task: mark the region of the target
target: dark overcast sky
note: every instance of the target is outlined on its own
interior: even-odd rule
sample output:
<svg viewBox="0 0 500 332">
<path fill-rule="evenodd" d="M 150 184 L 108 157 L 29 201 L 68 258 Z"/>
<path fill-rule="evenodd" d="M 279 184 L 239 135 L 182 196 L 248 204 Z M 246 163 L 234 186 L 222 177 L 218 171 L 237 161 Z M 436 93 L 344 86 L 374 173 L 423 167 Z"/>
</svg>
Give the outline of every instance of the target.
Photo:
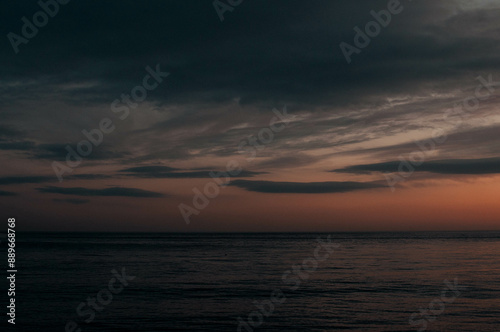
<svg viewBox="0 0 500 332">
<path fill-rule="evenodd" d="M 73 230 L 115 230 L 122 224 L 125 230 L 290 230 L 397 229 L 388 221 L 411 220 L 403 229 L 428 227 L 427 221 L 415 226 L 421 220 L 437 220 L 443 216 L 436 211 L 450 203 L 451 216 L 464 216 L 457 227 L 467 228 L 466 218 L 476 215 L 484 203 L 483 228 L 500 228 L 498 208 L 490 200 L 499 184 L 500 158 L 498 87 L 482 88 L 490 93 L 465 117 L 456 112 L 462 100 L 475 95 L 479 76 L 499 82 L 500 3 L 496 1 L 401 1 L 402 11 L 347 64 L 339 45 L 344 42 L 354 45 L 355 25 L 363 29 L 373 18 L 369 12 L 387 9 L 388 1 L 245 1 L 225 13 L 222 23 L 211 1 L 72 1 L 59 7 L 59 12 L 15 53 L 7 35 L 11 32 L 22 36 L 23 16 L 31 21 L 40 8 L 35 1 L 4 1 L 0 6 L 1 47 L 0 52 L 0 202 L 26 221 L 26 229 Z M 186 228 L 177 204 L 191 201 L 194 187 L 202 188 L 210 179 L 208 172 L 225 169 L 227 161 L 238 159 L 244 171 L 232 177 L 232 186 L 223 187 L 221 195 Z M 102 118 L 110 118 L 116 127 L 60 184 L 51 166 L 55 160 L 65 164 L 66 148 L 86 138 L 81 131 L 97 128 Z M 383 172 L 397 173 L 401 160 L 430 140 L 438 130 L 447 138 L 426 152 L 424 164 L 399 183 L 400 209 L 369 217 L 394 204 L 395 195 L 388 187 Z M 142 83 L 147 69 L 158 67 L 169 74 L 123 121 L 111 109 L 112 102 Z M 237 151 L 240 143 L 269 125 L 274 109 L 282 110 L 286 104 L 290 122 L 250 161 Z M 280 212 L 291 202 L 297 202 L 296 219 L 287 222 Z M 309 229 L 302 220 L 312 212 L 319 220 Z M 403 207 L 417 204 L 425 212 L 408 215 Z M 150 221 L 144 228 L 134 218 L 145 214 Z M 470 192 L 480 193 L 481 204 L 470 199 Z M 112 213 L 124 201 L 130 210 Z M 454 229 L 452 217 L 439 227 Z M 428 195 L 434 195 L 438 206 L 429 205 Z M 446 192 L 459 192 L 452 203 Z M 28 202 L 34 206 L 29 212 L 23 208 Z M 344 209 L 343 200 L 353 205 Z M 372 198 L 378 205 L 366 205 Z M 273 221 L 259 223 L 256 218 Z M 69 226 L 64 216 L 73 221 Z"/>
</svg>

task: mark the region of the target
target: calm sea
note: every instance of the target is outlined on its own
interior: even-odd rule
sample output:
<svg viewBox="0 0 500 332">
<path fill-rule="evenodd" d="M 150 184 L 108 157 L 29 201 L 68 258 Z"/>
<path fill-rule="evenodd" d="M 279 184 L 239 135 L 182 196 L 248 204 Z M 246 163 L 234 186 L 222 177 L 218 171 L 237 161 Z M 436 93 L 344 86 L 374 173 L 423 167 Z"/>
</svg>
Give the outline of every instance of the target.
<svg viewBox="0 0 500 332">
<path fill-rule="evenodd" d="M 326 233 L 221 234 L 27 233 L 17 233 L 17 249 L 18 271 L 16 283 L 16 323 L 14 331 L 65 331 L 65 328 L 86 331 L 238 331 L 416 331 L 424 328 L 428 331 L 500 331 L 500 232 L 433 233 Z M 325 240 L 329 234 L 338 248 L 328 247 L 331 252 L 328 258 L 321 261 L 314 258 L 316 253 L 324 256 L 327 250 L 319 247 L 318 238 Z M 124 271 L 130 280 L 119 282 L 112 270 L 121 275 Z M 94 309 L 86 302 L 98 296 Z M 4 312 L 2 326 L 7 318 Z"/>
</svg>

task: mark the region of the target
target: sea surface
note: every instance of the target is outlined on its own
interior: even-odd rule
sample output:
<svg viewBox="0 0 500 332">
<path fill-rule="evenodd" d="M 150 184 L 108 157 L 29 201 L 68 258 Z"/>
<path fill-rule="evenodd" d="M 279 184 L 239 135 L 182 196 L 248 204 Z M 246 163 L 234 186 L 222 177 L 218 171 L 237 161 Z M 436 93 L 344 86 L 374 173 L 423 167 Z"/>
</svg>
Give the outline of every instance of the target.
<svg viewBox="0 0 500 332">
<path fill-rule="evenodd" d="M 108 331 L 406 331 L 500 331 L 500 232 L 424 232 L 418 233 L 305 233 L 225 234 L 37 233 L 17 233 L 16 325 L 5 328 L 7 316 L 3 314 L 2 331 L 73 331 Z M 92 310 L 92 320 L 87 301 L 99 295 L 104 304 Z M 130 279 L 121 284 L 111 270 L 126 274 Z M 327 243 L 328 235 L 333 245 L 321 247 L 318 238 Z M 114 294 L 109 291 L 110 284 L 120 292 Z M 86 314 L 76 313 L 79 306 Z"/>
</svg>

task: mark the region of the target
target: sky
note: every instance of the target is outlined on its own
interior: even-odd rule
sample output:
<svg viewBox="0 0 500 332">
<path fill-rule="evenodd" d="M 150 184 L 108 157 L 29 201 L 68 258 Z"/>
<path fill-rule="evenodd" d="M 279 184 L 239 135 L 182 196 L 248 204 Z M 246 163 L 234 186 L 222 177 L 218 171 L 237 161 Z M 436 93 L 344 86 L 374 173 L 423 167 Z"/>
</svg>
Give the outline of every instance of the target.
<svg viewBox="0 0 500 332">
<path fill-rule="evenodd" d="M 0 96 L 0 208 L 5 219 L 14 216 L 21 231 L 141 231 L 206 232 L 500 230 L 500 114 L 498 110 L 500 90 L 500 1 L 371 1 L 231 1 L 131 1 L 46 1 L 46 15 L 40 4 L 31 0 L 1 3 Z"/>
</svg>

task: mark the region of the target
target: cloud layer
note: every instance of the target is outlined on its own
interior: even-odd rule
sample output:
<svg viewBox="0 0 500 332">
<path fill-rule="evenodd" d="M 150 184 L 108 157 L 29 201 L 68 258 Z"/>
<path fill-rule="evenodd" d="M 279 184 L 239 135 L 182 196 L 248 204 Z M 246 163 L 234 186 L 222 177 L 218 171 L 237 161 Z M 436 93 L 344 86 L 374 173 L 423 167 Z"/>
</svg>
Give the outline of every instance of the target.
<svg viewBox="0 0 500 332">
<path fill-rule="evenodd" d="M 161 197 L 165 197 L 163 194 L 145 190 L 133 188 L 116 187 L 100 189 L 94 189 L 78 187 L 68 188 L 59 187 L 51 186 L 46 186 L 48 187 L 37 188 L 38 191 L 42 193 L 52 193 L 66 195 L 88 196 L 129 197 L 139 197 L 144 198 Z"/>
<path fill-rule="evenodd" d="M 378 188 L 385 187 L 378 183 L 345 182 L 312 182 L 308 183 L 294 182 L 283 182 L 261 181 L 237 180 L 231 182 L 230 185 L 246 189 L 246 190 L 263 193 L 295 193 L 310 194 L 333 193 L 340 193 L 352 191 Z"/>
<path fill-rule="evenodd" d="M 138 200 L 134 208 L 155 220 L 177 220 L 163 215 L 180 216 L 174 204 L 199 191 L 231 162 L 238 161 L 242 171 L 231 178 L 232 191 L 242 188 L 236 197 L 220 194 L 221 204 L 210 204 L 211 226 L 228 216 L 231 207 L 243 212 L 248 204 L 237 197 L 258 201 L 261 194 L 296 194 L 299 207 L 306 212 L 314 195 L 354 192 L 352 206 L 371 210 L 364 193 L 380 203 L 391 190 L 373 190 L 385 186 L 380 173 L 400 171 L 399 156 L 406 158 L 427 141 L 426 162 L 415 168 L 417 181 L 426 178 L 428 186 L 447 186 L 449 175 L 459 174 L 477 186 L 494 178 L 500 168 L 500 58 L 500 3 L 496 1 L 400 1 L 404 9 L 347 63 L 339 44 L 355 44 L 356 27 L 364 30 L 367 23 L 374 20 L 372 13 L 387 9 L 387 0 L 330 1 L 314 0 L 244 1 L 220 21 L 211 0 L 112 2 L 72 1 L 60 6 L 58 14 L 15 53 L 7 37 L 3 39 L 0 55 L 0 192 L 6 207 L 24 212 L 28 200 L 41 207 L 32 213 L 45 216 L 51 224 L 60 209 L 86 211 L 74 218 L 91 218 L 112 199 L 90 199 L 94 197 L 159 198 Z M 30 19 L 41 8 L 37 1 L 20 0 L 0 2 L 0 34 L 22 34 L 23 17 Z M 141 98 L 134 98 L 149 75 L 148 66 L 171 74 Z M 274 111 L 286 108 L 289 114 L 287 124 L 279 131 L 269 131 L 271 123 L 283 124 Z M 67 167 L 63 183 L 59 183 L 53 168 L 54 160 Z M 110 121 L 115 129 L 99 136 L 101 121 Z M 133 214 L 126 207 L 116 213 L 120 222 Z M 431 140 L 437 131 L 447 136 L 440 144 Z M 93 151 L 80 158 L 74 152 L 91 146 Z M 383 207 L 380 219 L 397 210 Z M 258 212 L 252 211 L 244 217 L 254 221 Z M 483 78 L 491 78 L 493 85 L 485 87 Z M 402 206 L 413 206 L 414 201 L 402 201 Z M 169 195 L 162 194 L 159 185 L 168 189 Z M 363 218 L 354 212 L 345 218 Z"/>
<path fill-rule="evenodd" d="M 485 159 L 461 159 L 439 160 L 425 162 L 420 165 L 415 165 L 414 168 L 416 172 L 429 172 L 443 174 L 467 174 L 471 175 L 490 174 L 500 174 L 500 158 L 487 158 Z M 391 161 L 382 163 L 350 166 L 342 169 L 337 169 L 332 172 L 360 173 L 371 172 L 399 172 L 401 169 L 408 170 L 401 167 L 402 163 L 401 161 Z"/>
</svg>

